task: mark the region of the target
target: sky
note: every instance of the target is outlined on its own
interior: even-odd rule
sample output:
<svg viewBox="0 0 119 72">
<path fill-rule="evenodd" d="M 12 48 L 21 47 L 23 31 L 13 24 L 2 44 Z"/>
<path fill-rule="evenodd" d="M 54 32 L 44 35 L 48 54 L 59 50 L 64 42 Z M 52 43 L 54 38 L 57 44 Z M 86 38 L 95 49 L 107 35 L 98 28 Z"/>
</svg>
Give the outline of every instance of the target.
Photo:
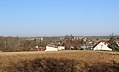
<svg viewBox="0 0 119 72">
<path fill-rule="evenodd" d="M 61 36 L 65 35 L 70 34 L 81 36 L 90 36 L 95 35 L 93 36 L 102 35 L 108 35 L 112 33 L 117 34 L 119 35 L 119 0 L 0 0 L 0 36 Z"/>
</svg>

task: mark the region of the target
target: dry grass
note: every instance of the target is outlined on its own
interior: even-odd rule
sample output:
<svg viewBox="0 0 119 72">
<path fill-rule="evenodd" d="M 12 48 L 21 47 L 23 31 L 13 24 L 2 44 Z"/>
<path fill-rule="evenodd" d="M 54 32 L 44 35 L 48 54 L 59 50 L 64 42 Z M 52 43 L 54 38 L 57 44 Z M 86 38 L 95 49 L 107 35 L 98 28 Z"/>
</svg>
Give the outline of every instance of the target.
<svg viewBox="0 0 119 72">
<path fill-rule="evenodd" d="M 115 52 L 111 52 L 95 51 L 61 51 L 57 52 L 5 52 L 1 52 L 0 55 L 0 72 L 114 72 L 118 71 L 119 67 L 119 53 Z"/>
</svg>

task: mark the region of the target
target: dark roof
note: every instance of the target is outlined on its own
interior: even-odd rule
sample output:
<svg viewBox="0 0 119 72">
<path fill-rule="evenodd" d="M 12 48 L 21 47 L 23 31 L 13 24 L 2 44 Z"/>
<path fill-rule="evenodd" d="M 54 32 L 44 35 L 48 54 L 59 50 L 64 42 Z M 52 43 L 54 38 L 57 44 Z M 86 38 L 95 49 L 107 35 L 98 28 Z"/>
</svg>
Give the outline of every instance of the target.
<svg viewBox="0 0 119 72">
<path fill-rule="evenodd" d="M 101 42 L 99 42 L 95 44 L 92 48 L 94 48 Z"/>
</svg>

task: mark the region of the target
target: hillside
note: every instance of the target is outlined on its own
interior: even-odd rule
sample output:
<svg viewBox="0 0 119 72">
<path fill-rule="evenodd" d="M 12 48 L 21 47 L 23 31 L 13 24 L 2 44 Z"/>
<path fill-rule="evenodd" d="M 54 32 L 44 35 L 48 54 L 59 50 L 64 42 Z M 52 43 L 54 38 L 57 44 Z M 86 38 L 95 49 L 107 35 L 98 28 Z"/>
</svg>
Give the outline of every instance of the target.
<svg viewBox="0 0 119 72">
<path fill-rule="evenodd" d="M 95 51 L 60 51 L 58 52 L 1 52 L 0 55 L 0 72 L 83 72 L 81 71 L 86 72 L 117 72 L 119 68 L 119 53 L 115 52 L 111 52 Z"/>
</svg>

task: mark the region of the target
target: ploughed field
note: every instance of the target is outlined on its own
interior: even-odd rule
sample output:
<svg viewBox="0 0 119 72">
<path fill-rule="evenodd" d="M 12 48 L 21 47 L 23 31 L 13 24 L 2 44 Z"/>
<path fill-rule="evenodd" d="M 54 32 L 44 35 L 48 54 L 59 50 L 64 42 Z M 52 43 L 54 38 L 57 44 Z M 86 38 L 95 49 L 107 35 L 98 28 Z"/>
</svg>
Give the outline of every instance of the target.
<svg viewBox="0 0 119 72">
<path fill-rule="evenodd" d="M 40 52 L 1 52 L 0 55 L 0 72 L 119 72 L 119 54 L 118 52 L 114 52 L 98 51 L 66 51 L 50 52 L 42 52 L 38 51 Z"/>
</svg>

